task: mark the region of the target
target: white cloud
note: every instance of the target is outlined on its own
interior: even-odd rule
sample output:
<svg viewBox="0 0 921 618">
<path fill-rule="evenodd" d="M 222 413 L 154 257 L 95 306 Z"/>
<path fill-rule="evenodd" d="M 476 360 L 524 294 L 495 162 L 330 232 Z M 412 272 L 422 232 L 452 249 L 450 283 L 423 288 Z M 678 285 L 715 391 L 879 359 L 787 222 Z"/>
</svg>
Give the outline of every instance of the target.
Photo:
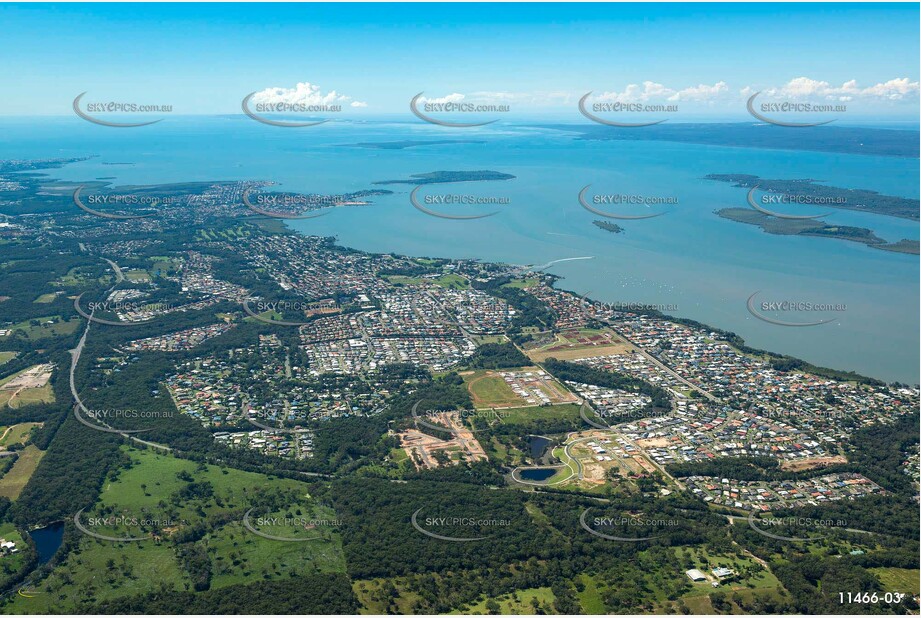
<svg viewBox="0 0 921 618">
<path fill-rule="evenodd" d="M 725 82 L 721 81 L 711 86 L 704 84 L 679 90 L 673 95 L 669 97 L 669 100 L 678 101 L 710 101 L 721 97 L 729 93 L 729 87 Z"/>
<path fill-rule="evenodd" d="M 353 107 L 367 107 L 366 103 L 358 101 L 353 101 L 351 97 L 339 94 L 335 90 L 323 93 L 317 85 L 306 82 L 300 82 L 293 88 L 273 87 L 267 88 L 254 94 L 252 101 L 256 103 L 269 103 L 276 104 L 281 103 L 298 105 L 332 105 L 349 103 Z"/>
<path fill-rule="evenodd" d="M 571 92 L 560 91 L 511 92 L 505 91 L 476 91 L 466 94 L 454 93 L 443 97 L 435 98 L 422 97 L 418 100 L 423 103 L 458 103 L 462 101 L 469 103 L 482 104 L 500 104 L 509 105 L 513 104 L 525 106 L 556 105 L 569 105 L 573 99 Z"/>
<path fill-rule="evenodd" d="M 436 98 L 420 97 L 419 102 L 424 103 L 442 104 L 447 103 L 459 103 L 465 99 L 465 95 L 458 93 L 453 93 L 444 97 Z"/>
<path fill-rule="evenodd" d="M 917 96 L 919 92 L 919 82 L 912 82 L 907 78 L 897 78 L 861 89 L 856 80 L 845 81 L 841 86 L 834 86 L 828 82 L 804 77 L 799 77 L 791 80 L 779 88 L 766 89 L 765 93 L 770 96 L 785 97 L 796 99 L 809 98 L 816 98 L 839 101 L 851 101 L 859 98 L 868 99 L 884 99 L 897 101 L 913 96 Z"/>
<path fill-rule="evenodd" d="M 699 102 L 710 101 L 722 97 L 730 92 L 726 82 L 720 81 L 712 85 L 702 84 L 695 86 L 678 89 L 671 88 L 659 83 L 651 81 L 644 81 L 642 85 L 630 84 L 621 92 L 604 92 L 595 97 L 598 101 L 606 101 L 632 103 L 639 103 L 657 100 L 682 101 L 695 101 Z"/>
</svg>

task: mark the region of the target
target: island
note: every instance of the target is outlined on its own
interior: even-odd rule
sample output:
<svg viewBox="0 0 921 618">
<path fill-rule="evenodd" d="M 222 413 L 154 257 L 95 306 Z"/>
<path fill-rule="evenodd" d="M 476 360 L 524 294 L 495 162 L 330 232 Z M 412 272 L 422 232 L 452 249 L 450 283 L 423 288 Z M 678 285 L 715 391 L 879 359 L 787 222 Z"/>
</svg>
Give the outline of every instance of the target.
<svg viewBox="0 0 921 618">
<path fill-rule="evenodd" d="M 735 174 L 708 174 L 705 179 L 732 183 L 738 187 L 750 189 L 756 187 L 763 191 L 774 193 L 822 208 L 834 208 L 866 212 L 908 219 L 918 221 L 921 202 L 917 199 L 883 195 L 874 191 L 863 189 L 852 189 L 819 184 L 813 179 L 765 179 L 754 175 L 734 173 Z"/>
<path fill-rule="evenodd" d="M 850 226 L 836 226 L 814 220 L 783 219 L 767 215 L 752 209 L 742 208 L 717 209 L 716 214 L 723 218 L 742 223 L 756 225 L 769 234 L 826 237 L 863 243 L 874 248 L 900 253 L 919 255 L 919 241 L 904 239 L 894 243 L 890 243 L 874 234 L 872 230 Z"/>
<path fill-rule="evenodd" d="M 919 158 L 918 142 L 920 133 L 916 130 L 893 130 L 857 127 L 827 126 L 801 130 L 793 140 L 788 128 L 755 123 L 667 123 L 644 127 L 639 131 L 631 127 L 616 127 L 594 124 L 590 125 L 554 124 L 542 126 L 546 128 L 577 133 L 580 140 L 661 141 L 733 147 L 826 152 L 830 153 Z"/>
<path fill-rule="evenodd" d="M 378 181 L 373 183 L 377 185 L 392 184 L 404 184 L 417 185 L 461 182 L 507 180 L 514 179 L 514 175 L 488 170 L 480 170 L 476 171 L 437 171 L 426 173 L 411 175 L 410 179 Z"/>
<path fill-rule="evenodd" d="M 345 145 L 345 146 L 371 149 L 390 150 L 396 150 L 426 146 L 444 145 L 451 144 L 484 144 L 486 140 L 454 140 L 446 139 L 444 140 L 412 140 L 381 142 L 365 142 Z"/>
<path fill-rule="evenodd" d="M 620 226 L 613 223 L 601 220 L 596 220 L 592 222 L 596 226 L 604 230 L 617 234 L 621 233 L 625 230 Z"/>
</svg>

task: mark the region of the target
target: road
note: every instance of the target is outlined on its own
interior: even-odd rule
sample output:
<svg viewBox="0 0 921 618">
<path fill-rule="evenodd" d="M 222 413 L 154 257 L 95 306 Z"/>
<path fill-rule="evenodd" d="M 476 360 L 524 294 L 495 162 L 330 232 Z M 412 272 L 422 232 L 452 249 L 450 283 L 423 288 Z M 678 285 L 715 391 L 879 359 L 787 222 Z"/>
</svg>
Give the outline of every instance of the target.
<svg viewBox="0 0 921 618">
<path fill-rule="evenodd" d="M 121 283 L 125 278 L 121 269 L 115 262 L 110 260 L 106 258 L 103 258 L 112 268 L 115 274 L 116 278 L 115 284 Z M 111 291 L 114 285 L 106 291 L 108 292 Z"/>
<path fill-rule="evenodd" d="M 670 367 L 659 360 L 647 352 L 615 328 L 613 324 L 607 320 L 597 320 L 605 324 L 626 341 L 632 345 L 643 357 L 656 366 L 684 384 L 689 388 L 699 393 L 712 402 L 717 403 L 722 403 L 722 400 L 687 380 Z"/>
<path fill-rule="evenodd" d="M 92 320 L 87 320 L 87 325 L 76 347 L 70 351 L 72 358 L 69 373 L 69 383 L 72 396 L 76 404 L 83 410 L 87 410 L 80 397 L 75 384 L 75 370 L 83 351 L 92 324 Z M 116 432 L 121 436 L 127 438 L 137 443 L 168 452 L 172 450 L 170 447 L 160 444 L 138 438 L 122 432 Z M 122 272 L 119 266 L 113 261 L 104 258 L 111 266 L 116 275 L 116 283 L 106 290 L 106 293 L 111 292 L 117 284 L 124 280 Z M 99 421 L 108 428 L 111 429 L 105 422 Z M 93 316 L 94 310 L 91 310 L 90 315 Z"/>
</svg>

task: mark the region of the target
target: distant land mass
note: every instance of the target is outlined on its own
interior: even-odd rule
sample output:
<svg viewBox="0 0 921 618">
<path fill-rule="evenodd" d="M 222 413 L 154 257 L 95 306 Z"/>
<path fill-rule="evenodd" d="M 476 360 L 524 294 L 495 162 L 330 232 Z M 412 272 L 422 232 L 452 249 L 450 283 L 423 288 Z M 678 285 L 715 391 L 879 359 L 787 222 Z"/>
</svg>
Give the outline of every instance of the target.
<svg viewBox="0 0 921 618">
<path fill-rule="evenodd" d="M 793 150 L 915 158 L 919 157 L 919 131 L 832 126 L 791 129 L 772 125 L 751 123 L 696 123 L 678 124 L 665 123 L 651 126 L 623 128 L 596 124 L 576 125 L 542 125 L 543 127 L 580 133 L 581 140 L 666 141 L 734 147 Z"/>
<path fill-rule="evenodd" d="M 621 233 L 625 230 L 622 227 L 614 223 L 609 222 L 600 220 L 596 220 L 592 222 L 596 226 L 604 230 L 614 233 Z"/>
<path fill-rule="evenodd" d="M 72 163 L 86 161 L 92 157 L 75 157 L 73 158 L 56 158 L 36 160 L 6 160 L 0 161 L 0 173 L 31 171 L 35 170 L 52 169 L 57 169 Z"/>
<path fill-rule="evenodd" d="M 397 150 L 425 146 L 452 144 L 485 144 L 486 140 L 454 140 L 446 139 L 444 140 L 431 140 L 415 141 L 411 140 L 382 142 L 365 142 L 353 144 L 347 144 L 344 146 L 373 149 L 390 150 Z"/>
<path fill-rule="evenodd" d="M 756 225 L 769 234 L 808 236 L 834 238 L 862 243 L 874 248 L 895 252 L 919 255 L 919 241 L 906 239 L 891 244 L 878 236 L 870 229 L 848 226 L 837 226 L 814 220 L 804 220 L 782 219 L 770 216 L 749 208 L 728 208 L 715 211 L 720 217 L 747 224 Z"/>
<path fill-rule="evenodd" d="M 443 183 L 480 181 L 511 180 L 516 176 L 495 171 L 485 170 L 477 171 L 437 171 L 426 173 L 410 175 L 410 179 L 400 180 L 393 180 L 379 181 L 372 183 L 377 185 L 392 184 L 403 184 L 418 185 Z"/>
<path fill-rule="evenodd" d="M 834 208 L 859 211 L 908 219 L 918 221 L 921 207 L 919 200 L 894 196 L 886 196 L 870 190 L 844 188 L 818 184 L 814 179 L 764 179 L 754 175 L 742 174 L 707 174 L 706 179 L 733 183 L 739 187 L 750 188 L 757 186 L 762 190 L 797 198 L 811 198 L 817 208 Z"/>
</svg>

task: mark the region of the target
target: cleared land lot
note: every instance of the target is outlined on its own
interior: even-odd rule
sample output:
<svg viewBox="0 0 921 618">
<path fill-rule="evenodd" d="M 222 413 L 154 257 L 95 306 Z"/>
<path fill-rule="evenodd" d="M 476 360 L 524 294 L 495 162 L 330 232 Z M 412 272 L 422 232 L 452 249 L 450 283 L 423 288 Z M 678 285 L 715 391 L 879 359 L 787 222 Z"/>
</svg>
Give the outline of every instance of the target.
<svg viewBox="0 0 921 618">
<path fill-rule="evenodd" d="M 512 369 L 492 370 L 484 370 L 462 373 L 476 408 L 502 408 L 571 403 L 578 401 L 564 386 L 539 367 L 532 366 Z"/>
<path fill-rule="evenodd" d="M 5 406 L 16 407 L 33 403 L 49 403 L 54 401 L 54 393 L 49 382 L 53 369 L 52 365 L 35 365 L 6 378 L 0 381 L 0 408 Z"/>
<path fill-rule="evenodd" d="M 839 455 L 835 456 L 821 457 L 790 461 L 783 461 L 780 466 L 783 470 L 799 471 L 825 467 L 830 465 L 847 463 L 846 457 Z"/>
<path fill-rule="evenodd" d="M 595 356 L 628 354 L 634 347 L 610 330 L 580 329 L 557 334 L 554 341 L 536 348 L 524 351 L 534 362 L 541 362 L 548 358 L 555 358 L 559 360 L 570 360 Z"/>
</svg>

